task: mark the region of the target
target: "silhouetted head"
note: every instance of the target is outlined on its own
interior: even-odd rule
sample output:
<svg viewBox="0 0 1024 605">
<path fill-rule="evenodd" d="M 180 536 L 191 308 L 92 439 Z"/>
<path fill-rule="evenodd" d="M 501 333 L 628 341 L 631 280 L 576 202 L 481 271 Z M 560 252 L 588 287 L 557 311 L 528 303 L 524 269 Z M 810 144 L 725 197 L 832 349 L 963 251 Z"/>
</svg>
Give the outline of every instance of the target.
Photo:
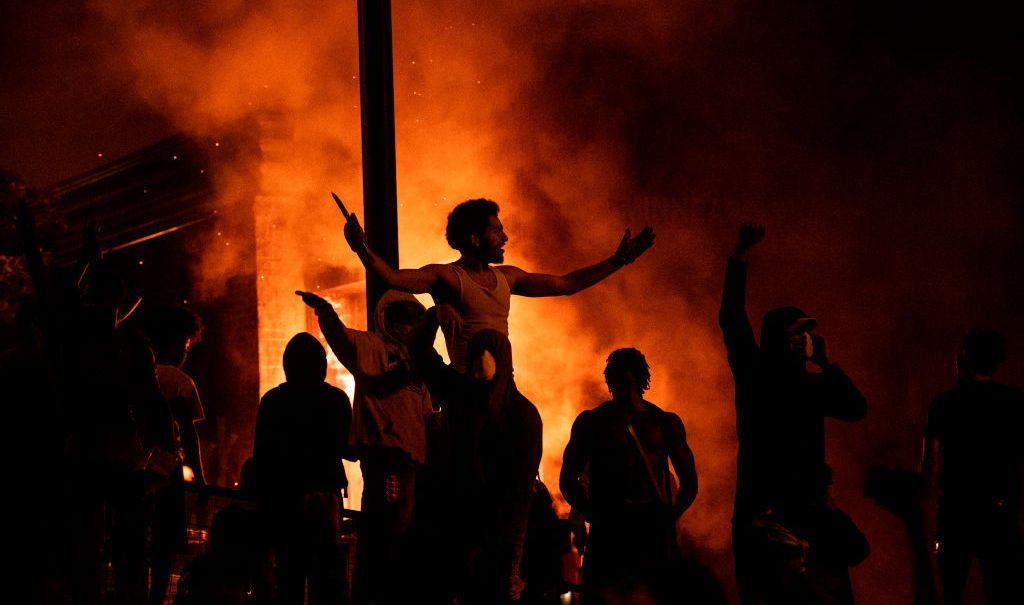
<svg viewBox="0 0 1024 605">
<path fill-rule="evenodd" d="M 155 307 L 146 311 L 143 324 L 145 334 L 153 350 L 157 362 L 179 367 L 183 364 L 192 345 L 200 340 L 203 327 L 200 317 L 189 309 L 175 305 L 165 305 Z"/>
<path fill-rule="evenodd" d="M 414 300 L 404 300 L 400 299 L 392 302 L 385 307 L 383 317 L 384 329 L 391 337 L 403 344 L 408 344 L 413 332 L 414 328 L 425 312 L 424 306 Z"/>
<path fill-rule="evenodd" d="M 482 198 L 469 200 L 458 205 L 449 214 L 446 229 L 446 238 L 450 246 L 461 253 L 475 256 L 488 263 L 501 263 L 504 259 L 504 245 L 508 240 L 498 216 L 499 208 L 498 204 L 491 200 Z"/>
<path fill-rule="evenodd" d="M 466 361 L 466 371 L 469 376 L 482 383 L 489 383 L 493 381 L 499 376 L 512 377 L 512 361 L 511 344 L 506 336 L 494 330 L 484 329 L 474 334 L 467 346 Z"/>
<path fill-rule="evenodd" d="M 255 547 L 255 536 L 253 532 L 252 514 L 247 511 L 236 503 L 222 508 L 212 518 L 208 535 L 207 552 L 227 558 L 234 557 L 241 558 L 251 554 L 249 550 Z"/>
<path fill-rule="evenodd" d="M 796 307 L 788 306 L 770 310 L 764 315 L 761 326 L 761 334 L 760 345 L 761 351 L 770 358 L 796 364 L 804 361 L 810 357 L 813 350 L 810 335 L 817 325 L 817 321 L 807 315 L 804 311 Z"/>
<path fill-rule="evenodd" d="M 975 327 L 969 330 L 962 342 L 957 355 L 957 371 L 961 378 L 985 378 L 993 376 L 998 365 L 1005 359 L 1005 342 L 1002 335 L 992 330 Z"/>
<path fill-rule="evenodd" d="M 634 394 L 641 395 L 650 388 L 650 368 L 644 355 L 636 349 L 629 347 L 615 350 L 609 355 L 604 373 L 606 384 L 614 399 L 627 398 Z"/>
<path fill-rule="evenodd" d="M 326 376 L 327 364 L 326 351 L 319 341 L 309 333 L 303 332 L 295 335 L 288 343 L 283 354 L 283 366 L 287 382 L 301 384 L 312 384 L 324 382 Z"/>
</svg>

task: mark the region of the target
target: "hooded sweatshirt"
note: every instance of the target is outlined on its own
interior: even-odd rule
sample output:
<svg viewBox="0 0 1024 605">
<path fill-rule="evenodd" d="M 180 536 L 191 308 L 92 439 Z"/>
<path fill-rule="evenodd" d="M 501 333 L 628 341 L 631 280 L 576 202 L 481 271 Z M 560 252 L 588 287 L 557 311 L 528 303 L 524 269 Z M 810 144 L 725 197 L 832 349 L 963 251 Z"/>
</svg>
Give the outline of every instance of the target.
<svg viewBox="0 0 1024 605">
<path fill-rule="evenodd" d="M 385 330 L 384 311 L 391 303 L 402 300 L 410 301 L 422 306 L 412 295 L 389 290 L 380 299 L 375 309 L 373 331 L 363 331 L 345 327 L 334 312 L 318 315 L 319 325 L 328 344 L 339 360 L 354 376 L 356 386 L 352 427 L 349 439 L 350 446 L 356 457 L 367 448 L 393 448 L 406 452 L 415 463 L 422 464 L 426 456 L 426 420 L 432 409 L 430 395 L 421 381 L 410 369 L 409 357 L 406 348 Z M 344 344 L 346 338 L 353 345 L 350 349 Z"/>
</svg>

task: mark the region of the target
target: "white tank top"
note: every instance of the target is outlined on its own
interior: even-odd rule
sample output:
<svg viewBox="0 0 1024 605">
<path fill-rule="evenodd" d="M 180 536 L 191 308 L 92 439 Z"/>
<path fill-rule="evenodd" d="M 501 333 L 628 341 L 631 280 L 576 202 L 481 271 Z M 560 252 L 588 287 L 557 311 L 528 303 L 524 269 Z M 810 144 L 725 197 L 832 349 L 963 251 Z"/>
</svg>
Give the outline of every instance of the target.
<svg viewBox="0 0 1024 605">
<path fill-rule="evenodd" d="M 492 289 L 488 289 L 475 282 L 464 269 L 456 265 L 451 265 L 458 279 L 459 285 L 458 301 L 453 305 L 462 318 L 463 322 L 462 330 L 454 336 L 445 333 L 445 338 L 450 361 L 460 371 L 465 371 L 465 356 L 468 345 L 474 334 L 483 329 L 493 329 L 507 336 L 511 294 L 509 285 L 502 272 L 491 267 L 496 279 L 496 286 Z"/>
</svg>

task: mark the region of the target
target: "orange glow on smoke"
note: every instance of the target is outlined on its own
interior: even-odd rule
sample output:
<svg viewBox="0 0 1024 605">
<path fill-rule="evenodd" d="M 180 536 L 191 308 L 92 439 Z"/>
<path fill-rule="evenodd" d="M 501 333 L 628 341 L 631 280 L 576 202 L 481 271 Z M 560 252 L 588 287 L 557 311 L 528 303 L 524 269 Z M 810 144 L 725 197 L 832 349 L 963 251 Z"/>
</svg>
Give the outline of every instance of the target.
<svg viewBox="0 0 1024 605">
<path fill-rule="evenodd" d="M 241 2 L 214 3 L 195 13 L 175 14 L 158 2 L 106 2 L 96 9 L 118 27 L 123 53 L 137 79 L 139 93 L 189 132 L 206 137 L 247 119 L 259 129 L 258 192 L 252 207 L 255 214 L 261 393 L 284 380 L 280 360 L 285 343 L 294 333 L 311 329 L 307 311 L 292 291 L 300 288 L 330 293 L 363 280 L 362 268 L 341 237 L 342 219 L 328 195 L 337 190 L 350 209 L 362 216 L 358 68 L 355 3 L 310 4 L 280 0 L 250 10 Z M 466 1 L 441 7 L 423 2 L 394 6 L 395 82 L 401 264 L 408 267 L 457 258 L 442 237 L 447 213 L 460 200 L 486 196 L 499 202 L 510 239 L 506 261 L 529 270 L 562 273 L 610 256 L 626 226 L 639 230 L 645 222 L 667 218 L 646 214 L 628 183 L 620 181 L 626 162 L 606 140 L 567 148 L 532 122 L 531 110 L 519 97 L 520 87 L 535 74 L 529 55 L 517 48 L 509 23 L 528 22 L 528 7 L 482 9 Z M 514 300 L 509 325 L 519 389 L 539 407 L 544 421 L 543 479 L 555 494 L 562 453 L 574 416 L 608 398 L 602 377 L 604 359 L 613 348 L 634 345 L 647 354 L 655 375 L 649 399 L 677 412 L 686 422 L 701 474 L 701 496 L 685 520 L 685 530 L 714 550 L 727 548 L 734 443 L 730 385 L 718 335 L 704 316 L 712 304 L 698 294 L 663 287 L 672 258 L 686 257 L 687 269 L 670 276 L 676 281 L 717 279 L 721 259 L 698 229 L 665 223 L 654 225 L 660 241 L 647 256 L 586 293 L 571 298 Z M 206 293 L 219 293 L 234 270 L 237 251 L 220 242 L 199 242 L 202 260 L 195 269 L 199 285 Z M 226 210 L 239 213 L 238 191 L 252 185 L 227 172 L 218 177 Z M 640 24 L 625 24 L 616 37 L 659 34 Z M 332 364 L 332 380 L 351 394 L 351 376 Z M 362 328 L 362 311 L 343 313 L 343 318 Z"/>
</svg>

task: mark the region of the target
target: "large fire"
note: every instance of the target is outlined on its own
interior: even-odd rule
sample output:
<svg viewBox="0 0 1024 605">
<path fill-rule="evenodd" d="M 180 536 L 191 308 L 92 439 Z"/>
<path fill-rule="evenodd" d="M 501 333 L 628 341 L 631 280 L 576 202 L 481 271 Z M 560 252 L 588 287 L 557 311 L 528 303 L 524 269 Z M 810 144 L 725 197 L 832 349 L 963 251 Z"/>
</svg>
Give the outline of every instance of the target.
<svg viewBox="0 0 1024 605">
<path fill-rule="evenodd" d="M 494 13 L 458 1 L 445 9 L 413 3 L 394 7 L 395 83 L 401 265 L 410 266 L 455 259 L 442 237 L 447 213 L 460 200 L 484 196 L 499 201 L 510 238 L 507 261 L 530 270 L 561 273 L 610 256 L 626 226 L 637 230 L 652 221 L 660 241 L 646 257 L 586 293 L 567 299 L 514 299 L 509 327 L 519 388 L 538 405 L 544 421 L 543 479 L 556 494 L 561 455 L 575 414 L 608 398 L 602 379 L 604 357 L 616 346 L 637 346 L 649 356 L 655 374 L 650 399 L 680 414 L 686 422 L 702 476 L 702 496 L 687 517 L 686 530 L 699 541 L 717 551 L 727 546 L 732 446 L 723 360 L 710 327 L 694 322 L 694 310 L 707 303 L 664 285 L 665 270 L 681 251 L 709 269 L 715 264 L 695 231 L 665 222 L 649 198 L 633 203 L 640 196 L 619 176 L 629 169 L 606 140 L 566 147 L 534 121 L 519 88 L 532 77 L 531 60 L 515 47 L 514 24 L 530 19 L 528 9 L 506 8 Z M 313 9 L 301 2 L 277 1 L 250 10 L 241 3 L 219 3 L 194 14 L 154 3 L 105 2 L 98 10 L 116 26 L 140 94 L 173 117 L 186 130 L 205 136 L 246 118 L 259 126 L 259 192 L 253 209 L 255 213 L 261 392 L 282 381 L 281 352 L 290 335 L 311 328 L 305 309 L 292 292 L 297 289 L 332 290 L 339 274 L 361 279 L 361 268 L 341 238 L 342 219 L 327 194 L 336 189 L 351 209 L 361 215 L 359 91 L 354 3 L 335 3 Z M 206 248 L 195 274 L 208 290 L 216 292 L 232 269 L 229 232 Z M 350 377 L 337 367 L 335 381 L 351 393 Z M 231 178 L 221 179 L 224 199 L 233 199 Z M 363 327 L 362 312 L 343 314 L 357 327 Z M 635 22 L 621 35 L 638 36 Z M 671 278 L 689 280 L 686 272 Z"/>
<path fill-rule="evenodd" d="M 971 321 L 1021 316 L 1006 284 L 1019 274 L 1019 252 L 1007 251 L 1005 242 L 1019 242 L 1019 184 L 1006 162 L 1005 82 L 958 64 L 918 63 L 948 56 L 934 48 L 906 60 L 890 60 L 885 52 L 905 52 L 902 25 L 855 43 L 882 8 L 861 4 L 829 11 L 808 3 L 777 9 L 774 4 L 535 0 L 497 3 L 454 1 L 393 3 L 400 254 L 403 267 L 455 259 L 442 238 L 447 211 L 464 198 L 488 197 L 500 202 L 509 237 L 507 261 L 529 270 L 561 273 L 609 256 L 626 227 L 654 226 L 659 241 L 649 253 L 602 284 L 568 299 L 514 299 L 509 323 L 518 385 L 541 411 L 544 422 L 543 478 L 553 490 L 573 418 L 608 397 L 601 379 L 604 357 L 617 346 L 635 346 L 647 354 L 654 373 L 649 399 L 681 415 L 696 457 L 701 494 L 680 525 L 691 542 L 713 553 L 716 574 L 729 586 L 729 521 L 736 468 L 732 387 L 715 320 L 726 254 L 740 220 L 768 222 L 769 238 L 751 268 L 751 314 L 755 321 L 770 306 L 797 303 L 818 316 L 833 353 L 870 399 L 869 418 L 858 425 L 829 427 L 830 461 L 836 469 L 836 497 L 872 539 L 875 554 L 853 574 L 865 602 L 907 602 L 910 580 L 902 527 L 861 495 L 863 471 L 873 461 L 910 468 L 916 460 L 927 398 L 948 385 L 949 346 Z M 357 288 L 363 271 L 341 238 L 342 218 L 328 196 L 333 189 L 362 217 L 356 3 L 281 0 L 168 3 L 151 0 L 110 0 L 92 3 L 112 35 L 111 71 L 132 77 L 138 94 L 189 133 L 207 137 L 244 123 L 259 131 L 258 194 L 251 209 L 235 202 L 255 184 L 238 182 L 245 170 L 218 175 L 226 227 L 215 242 L 195 242 L 202 255 L 194 274 L 207 293 L 220 293 L 234 271 L 231 214 L 256 212 L 261 389 L 281 381 L 280 355 L 286 338 L 311 326 L 293 291 Z M 960 36 L 929 31 L 928 40 L 957 41 Z M 946 111 L 932 110 L 933 99 L 948 99 Z M 361 310 L 347 316 L 361 328 Z"/>
</svg>

